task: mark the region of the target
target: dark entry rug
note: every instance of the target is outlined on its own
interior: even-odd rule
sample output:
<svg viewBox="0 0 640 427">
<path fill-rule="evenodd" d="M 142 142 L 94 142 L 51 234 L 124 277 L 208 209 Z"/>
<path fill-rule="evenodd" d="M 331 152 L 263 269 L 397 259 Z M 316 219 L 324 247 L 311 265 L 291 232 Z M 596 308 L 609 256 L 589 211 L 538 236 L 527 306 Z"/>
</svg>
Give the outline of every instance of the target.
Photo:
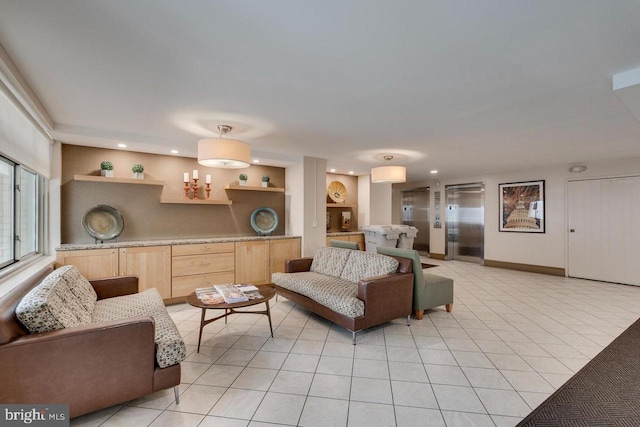
<svg viewBox="0 0 640 427">
<path fill-rule="evenodd" d="M 640 426 L 640 320 L 637 320 L 608 346 L 541 404 L 518 425 L 527 427 L 576 426 L 584 427 L 591 426 Z"/>
<path fill-rule="evenodd" d="M 429 264 L 425 263 L 421 263 L 421 265 L 423 269 L 427 268 L 438 267 L 438 265 Z"/>
</svg>

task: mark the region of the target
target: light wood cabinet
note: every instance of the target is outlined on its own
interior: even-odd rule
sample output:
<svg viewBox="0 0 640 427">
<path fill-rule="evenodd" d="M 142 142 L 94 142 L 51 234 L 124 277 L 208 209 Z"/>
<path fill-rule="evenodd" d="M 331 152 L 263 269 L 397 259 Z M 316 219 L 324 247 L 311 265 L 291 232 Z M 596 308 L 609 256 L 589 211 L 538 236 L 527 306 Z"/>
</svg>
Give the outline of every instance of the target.
<svg viewBox="0 0 640 427">
<path fill-rule="evenodd" d="M 233 242 L 227 243 L 215 243 L 184 245 L 174 245 L 172 253 L 172 298 L 187 296 L 197 288 L 235 282 L 235 246 Z"/>
<path fill-rule="evenodd" d="M 57 253 L 57 266 L 68 265 L 73 265 L 77 267 L 82 275 L 88 279 L 93 279 L 109 277 L 113 277 L 118 275 L 118 249 L 92 249 L 90 250 L 82 250 L 62 251 Z"/>
<path fill-rule="evenodd" d="M 137 275 L 139 279 L 139 292 L 152 288 L 156 288 L 164 299 L 171 298 L 171 246 L 151 246 L 149 247 L 139 247 L 121 248 L 119 251 L 119 263 L 120 275 Z"/>
<path fill-rule="evenodd" d="M 236 268 L 235 281 L 238 283 L 250 283 L 258 285 L 270 283 L 269 254 L 269 241 L 264 240 L 254 241 L 235 242 L 235 249 Z"/>
<path fill-rule="evenodd" d="M 290 239 L 273 240 L 269 241 L 269 255 L 270 263 L 269 282 L 272 274 L 278 272 L 285 272 L 285 261 L 288 259 L 296 259 L 301 257 L 301 238 L 292 238 Z"/>
<path fill-rule="evenodd" d="M 285 260 L 301 257 L 301 239 L 297 237 L 271 240 L 256 240 L 236 242 L 134 247 L 115 249 L 93 249 L 62 251 L 57 252 L 57 266 L 74 264 L 86 278 L 92 279 L 125 275 L 137 275 L 139 279 L 139 291 L 156 287 L 164 299 L 179 301 L 197 288 L 229 283 L 243 283 L 264 284 L 271 283 L 271 273 L 284 271 Z"/>
</svg>

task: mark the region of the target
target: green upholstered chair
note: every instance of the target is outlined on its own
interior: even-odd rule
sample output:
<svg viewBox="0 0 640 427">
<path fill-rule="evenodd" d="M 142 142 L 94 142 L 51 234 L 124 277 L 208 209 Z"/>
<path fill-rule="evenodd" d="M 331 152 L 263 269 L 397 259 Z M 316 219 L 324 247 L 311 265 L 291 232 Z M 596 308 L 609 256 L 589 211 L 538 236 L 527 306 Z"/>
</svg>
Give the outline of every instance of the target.
<svg viewBox="0 0 640 427">
<path fill-rule="evenodd" d="M 359 248 L 358 243 L 354 242 L 339 240 L 330 240 L 329 245 L 329 246 L 342 248 L 349 249 L 359 250 Z"/>
<path fill-rule="evenodd" d="M 418 252 L 415 250 L 378 246 L 377 252 L 384 255 L 397 256 L 413 259 L 414 283 L 413 310 L 417 319 L 422 319 L 425 310 L 443 305 L 445 305 L 447 312 L 451 312 L 453 304 L 453 280 L 442 276 L 424 273 Z"/>
</svg>

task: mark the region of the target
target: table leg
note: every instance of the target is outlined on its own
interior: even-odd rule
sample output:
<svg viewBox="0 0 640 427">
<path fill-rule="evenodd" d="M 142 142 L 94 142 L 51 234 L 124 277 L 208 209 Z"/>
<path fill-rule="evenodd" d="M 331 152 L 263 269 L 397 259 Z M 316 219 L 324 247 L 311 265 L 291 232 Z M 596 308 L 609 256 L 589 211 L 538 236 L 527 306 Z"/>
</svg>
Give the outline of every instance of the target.
<svg viewBox="0 0 640 427">
<path fill-rule="evenodd" d="M 270 313 L 269 301 L 265 301 L 266 307 L 266 313 L 268 317 L 270 328 L 271 333 L 271 337 L 273 338 L 273 334 L 272 323 Z"/>
<path fill-rule="evenodd" d="M 202 308 L 201 320 L 200 324 L 199 333 L 199 337 L 197 351 L 199 353 L 200 346 L 203 329 L 205 325 L 204 321 L 205 319 L 206 309 L 204 308 Z"/>
<path fill-rule="evenodd" d="M 227 310 L 225 307 L 225 324 L 227 324 L 227 316 L 228 318 L 227 314 Z"/>
</svg>

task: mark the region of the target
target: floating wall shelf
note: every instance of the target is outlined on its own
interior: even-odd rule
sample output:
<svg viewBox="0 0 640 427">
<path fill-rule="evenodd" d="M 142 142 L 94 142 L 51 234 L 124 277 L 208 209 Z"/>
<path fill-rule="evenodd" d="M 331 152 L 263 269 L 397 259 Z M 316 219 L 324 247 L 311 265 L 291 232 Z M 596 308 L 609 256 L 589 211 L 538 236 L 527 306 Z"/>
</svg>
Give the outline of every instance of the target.
<svg viewBox="0 0 640 427">
<path fill-rule="evenodd" d="M 357 207 L 357 204 L 339 203 L 327 203 L 326 206 L 328 208 L 353 208 Z"/>
<path fill-rule="evenodd" d="M 74 181 L 89 182 L 98 182 L 109 183 L 126 184 L 149 185 L 163 186 L 167 183 L 165 181 L 146 179 L 125 178 L 107 177 L 98 176 L 90 175 L 74 175 L 73 178 Z"/>
<path fill-rule="evenodd" d="M 160 203 L 169 204 L 179 204 L 194 205 L 198 204 L 201 205 L 231 205 L 233 201 L 229 200 L 223 200 L 201 199 L 162 199 Z"/>
<path fill-rule="evenodd" d="M 227 190 L 235 190 L 254 191 L 277 192 L 284 192 L 285 190 L 284 188 L 270 187 L 247 186 L 233 185 L 228 185 L 224 188 Z"/>
</svg>

